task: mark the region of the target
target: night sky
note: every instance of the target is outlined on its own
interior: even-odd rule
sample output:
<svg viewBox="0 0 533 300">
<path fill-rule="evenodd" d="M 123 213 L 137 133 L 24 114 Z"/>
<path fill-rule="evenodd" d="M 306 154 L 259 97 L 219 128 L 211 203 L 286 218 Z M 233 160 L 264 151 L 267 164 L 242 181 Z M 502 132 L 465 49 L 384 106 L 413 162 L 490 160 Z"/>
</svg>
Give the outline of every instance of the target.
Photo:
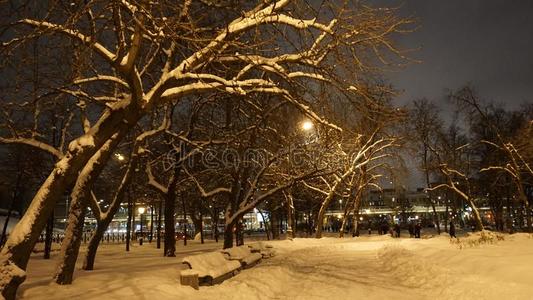
<svg viewBox="0 0 533 300">
<path fill-rule="evenodd" d="M 403 16 L 416 18 L 419 29 L 413 33 L 402 36 L 398 40 L 402 48 L 420 48 L 409 56 L 422 62 L 410 64 L 404 68 L 385 74 L 396 88 L 402 91 L 396 102 L 397 105 L 406 105 L 414 99 L 425 97 L 437 103 L 441 110 L 441 118 L 450 123 L 452 109 L 445 99 L 450 90 L 455 90 L 470 82 L 484 99 L 501 104 L 509 109 L 518 109 L 521 103 L 533 101 L 533 0 L 388 0 L 374 0 L 370 2 L 380 6 L 401 6 L 400 11 Z M 410 173 L 402 182 L 412 189 L 424 186 L 421 173 L 415 171 L 417 163 L 406 155 Z"/>
<path fill-rule="evenodd" d="M 413 48 L 422 47 L 410 56 L 422 61 L 420 64 L 411 64 L 401 70 L 387 75 L 396 88 L 404 91 L 397 104 L 403 104 L 413 99 L 423 97 L 442 102 L 443 97 L 449 89 L 456 89 L 469 82 L 473 84 L 484 98 L 505 104 L 508 108 L 517 108 L 520 103 L 533 101 L 533 0 L 405 0 L 401 1 L 375 1 L 390 6 L 403 4 L 400 11 L 406 16 L 413 16 L 418 20 L 419 30 L 400 39 L 400 43 L 405 47 Z"/>
</svg>

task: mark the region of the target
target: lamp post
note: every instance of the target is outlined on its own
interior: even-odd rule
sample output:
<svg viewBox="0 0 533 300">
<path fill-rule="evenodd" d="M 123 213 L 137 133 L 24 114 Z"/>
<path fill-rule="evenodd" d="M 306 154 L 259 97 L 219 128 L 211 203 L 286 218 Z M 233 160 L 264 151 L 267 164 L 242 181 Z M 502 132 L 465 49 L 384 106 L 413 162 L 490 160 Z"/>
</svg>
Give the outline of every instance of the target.
<svg viewBox="0 0 533 300">
<path fill-rule="evenodd" d="M 140 215 L 140 233 L 141 237 L 139 241 L 139 244 L 142 245 L 143 241 L 143 215 L 145 211 L 145 209 L 144 207 L 140 207 L 139 206 L 138 211 Z"/>
</svg>

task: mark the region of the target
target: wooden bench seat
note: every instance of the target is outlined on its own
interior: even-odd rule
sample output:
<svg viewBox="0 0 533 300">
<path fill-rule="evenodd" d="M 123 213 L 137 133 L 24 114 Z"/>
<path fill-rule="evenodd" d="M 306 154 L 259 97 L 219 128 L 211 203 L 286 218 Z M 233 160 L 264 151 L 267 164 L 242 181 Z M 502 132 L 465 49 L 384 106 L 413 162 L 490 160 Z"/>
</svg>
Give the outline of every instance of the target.
<svg viewBox="0 0 533 300">
<path fill-rule="evenodd" d="M 215 251 L 216 252 L 211 252 L 187 257 L 183 258 L 182 263 L 186 264 L 188 268 L 197 273 L 199 286 L 205 284 L 211 285 L 222 282 L 224 280 L 236 274 L 241 267 L 241 264 L 237 261 L 228 260 L 221 252 Z M 184 270 L 180 275 L 186 278 L 180 281 L 185 282 L 189 281 L 192 275 L 190 270 Z M 192 286 L 192 284 L 186 284 Z"/>
<path fill-rule="evenodd" d="M 259 253 L 252 253 L 250 248 L 247 246 L 239 246 L 222 250 L 223 253 L 229 254 L 229 259 L 235 261 L 239 261 L 243 268 L 248 268 L 254 265 L 260 261 L 263 256 Z"/>
<path fill-rule="evenodd" d="M 260 253 L 262 256 L 262 258 L 269 258 L 275 256 L 275 251 L 271 245 L 261 242 L 256 242 L 258 243 L 249 244 L 248 246 L 251 250 L 252 253 Z"/>
</svg>

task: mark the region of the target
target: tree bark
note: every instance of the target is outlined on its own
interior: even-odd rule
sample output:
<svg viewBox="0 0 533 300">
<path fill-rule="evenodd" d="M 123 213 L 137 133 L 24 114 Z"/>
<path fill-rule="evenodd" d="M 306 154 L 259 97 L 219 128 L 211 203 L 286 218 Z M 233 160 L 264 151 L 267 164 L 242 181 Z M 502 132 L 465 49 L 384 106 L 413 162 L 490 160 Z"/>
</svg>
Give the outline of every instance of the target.
<svg viewBox="0 0 533 300">
<path fill-rule="evenodd" d="M 154 225 L 153 227 L 154 221 L 154 206 L 153 203 L 150 207 L 150 230 L 149 239 L 149 243 L 151 243 L 153 239 Z"/>
<path fill-rule="evenodd" d="M 88 245 L 87 250 L 83 264 L 82 269 L 89 271 L 94 269 L 95 258 L 99 244 L 103 237 L 107 227 L 104 221 L 98 221 L 97 227 L 95 231 L 91 237 Z"/>
<path fill-rule="evenodd" d="M 277 210 L 275 210 L 270 212 L 270 225 L 272 234 L 272 238 L 273 240 L 281 238 L 280 237 L 279 219 L 279 215 Z"/>
<path fill-rule="evenodd" d="M 92 187 L 104 168 L 112 153 L 122 138 L 125 134 L 125 129 L 123 131 L 114 135 L 95 153 L 87 163 L 78 176 L 75 186 L 71 194 L 71 202 L 69 210 L 67 226 L 65 230 L 65 237 L 61 247 L 60 255 L 62 259 L 57 268 L 54 278 L 55 282 L 63 285 L 72 283 L 75 266 L 81 243 L 85 216 L 90 199 Z"/>
<path fill-rule="evenodd" d="M 39 236 L 55 206 L 56 202 L 63 196 L 66 189 L 71 186 L 80 171 L 95 152 L 115 133 L 124 127 L 128 128 L 134 125 L 145 112 L 133 101 L 125 100 L 119 102 L 114 106 L 105 111 L 100 119 L 91 129 L 88 133 L 71 142 L 67 154 L 56 163 L 55 167 L 35 195 L 26 213 L 15 227 L 6 244 L 0 253 L 0 266 L 4 271 L 4 278 L 0 283 L 0 289 L 3 297 L 9 300 L 14 299 L 19 285 L 24 281 L 26 276 L 25 271 L 32 250 Z M 124 101 L 130 101 L 125 106 Z"/>
<path fill-rule="evenodd" d="M 50 259 L 51 250 L 52 246 L 53 238 L 54 216 L 54 211 L 50 216 L 47 221 L 45 235 L 45 244 L 43 258 L 46 259 Z"/>
<path fill-rule="evenodd" d="M 294 239 L 296 235 L 295 219 L 294 198 L 293 200 L 292 190 L 289 190 L 287 194 L 287 224 L 288 228 L 287 233 L 287 238 L 292 240 L 293 239 Z"/>
<path fill-rule="evenodd" d="M 232 248 L 233 246 L 233 229 L 235 224 L 233 223 L 229 223 L 231 224 L 225 224 L 224 233 L 224 242 L 223 249 Z"/>
</svg>

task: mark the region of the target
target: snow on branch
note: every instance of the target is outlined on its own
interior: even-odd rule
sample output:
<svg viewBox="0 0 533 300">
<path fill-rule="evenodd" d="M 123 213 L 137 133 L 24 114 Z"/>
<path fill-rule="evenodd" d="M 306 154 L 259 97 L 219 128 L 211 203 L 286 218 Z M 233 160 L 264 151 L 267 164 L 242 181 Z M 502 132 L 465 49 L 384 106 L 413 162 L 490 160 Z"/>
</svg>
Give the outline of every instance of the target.
<svg viewBox="0 0 533 300">
<path fill-rule="evenodd" d="M 41 29 L 46 29 L 64 34 L 72 38 L 74 38 L 82 42 L 87 45 L 91 48 L 97 53 L 109 62 L 114 63 L 115 55 L 108 50 L 105 46 L 96 41 L 91 37 L 87 36 L 76 30 L 70 29 L 58 24 L 56 24 L 44 21 L 38 21 L 30 19 L 22 19 L 18 23 L 29 25 Z"/>
<path fill-rule="evenodd" d="M 100 81 L 107 81 L 117 83 L 121 85 L 126 88 L 130 87 L 128 83 L 115 76 L 103 75 L 98 75 L 96 76 L 87 78 L 77 79 L 73 81 L 73 85 L 78 85 L 95 82 Z"/>
<path fill-rule="evenodd" d="M 195 184 L 200 192 L 202 196 L 202 197 L 207 198 L 223 193 L 230 193 L 232 189 L 222 187 L 216 188 L 208 192 L 203 188 L 199 182 L 187 169 L 188 168 L 183 168 L 184 171 Z"/>
<path fill-rule="evenodd" d="M 63 158 L 63 153 L 57 149 L 48 144 L 39 141 L 35 139 L 27 138 L 8 138 L 0 137 L 0 143 L 7 144 L 18 144 L 31 146 L 38 149 L 45 151 L 59 159 Z"/>
<path fill-rule="evenodd" d="M 159 191 L 164 194 L 167 194 L 168 192 L 168 188 L 164 186 L 156 180 L 152 172 L 151 166 L 150 163 L 147 163 L 146 166 L 146 172 L 148 179 L 148 184 Z"/>
<path fill-rule="evenodd" d="M 302 181 L 303 185 L 308 188 L 312 190 L 320 193 L 324 195 L 328 195 L 329 193 L 319 188 L 309 184 L 305 181 Z"/>
</svg>

